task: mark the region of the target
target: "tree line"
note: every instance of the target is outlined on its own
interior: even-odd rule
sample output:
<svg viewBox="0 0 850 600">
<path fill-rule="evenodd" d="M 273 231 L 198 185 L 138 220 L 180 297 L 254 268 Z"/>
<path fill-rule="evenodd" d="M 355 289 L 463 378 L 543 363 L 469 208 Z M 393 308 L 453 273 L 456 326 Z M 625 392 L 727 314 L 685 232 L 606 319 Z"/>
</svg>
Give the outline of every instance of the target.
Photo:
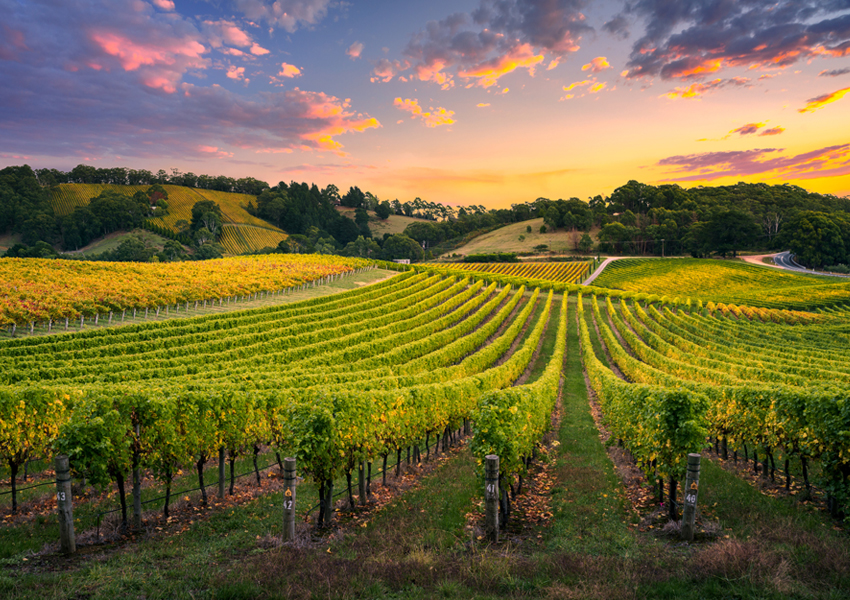
<svg viewBox="0 0 850 600">
<path fill-rule="evenodd" d="M 455 206 L 415 198 L 411 203 L 384 199 L 353 185 L 345 194 L 333 183 L 321 189 L 315 184 L 281 182 L 274 186 L 250 177 L 239 179 L 160 170 L 156 174 L 143 170 L 78 166 L 66 173 L 52 169 L 33 170 L 27 165 L 0 170 L 0 233 L 20 233 L 26 247 L 41 241 L 71 251 L 115 230 L 131 229 L 159 211 L 168 211 L 164 183 L 250 194 L 257 198 L 247 206 L 250 213 L 292 234 L 287 242 L 273 251 L 314 252 L 417 260 L 457 247 L 474 235 L 511 223 L 542 217 L 540 232 L 570 230 L 585 251 L 641 255 L 735 256 L 740 250 L 792 250 L 804 265 L 842 270 L 850 261 L 850 198 L 813 193 L 796 186 L 740 183 L 728 186 L 684 188 L 674 184 L 654 186 L 631 180 L 608 196 L 597 195 L 585 201 L 575 197 L 553 200 L 543 197 L 496 210 L 481 205 Z M 151 185 L 131 198 L 116 192 L 106 192 L 66 217 L 55 217 L 50 202 L 49 187 L 63 182 Z M 222 228 L 215 223 L 216 207 L 203 207 L 204 219 L 194 217 L 174 239 L 198 247 L 215 244 Z M 394 214 L 418 219 L 408 225 L 403 234 L 374 238 L 369 228 L 369 210 L 383 220 Z M 340 213 L 338 206 L 355 209 L 353 220 Z M 588 232 L 599 229 L 595 248 Z M 390 250 L 384 248 L 391 237 Z"/>
</svg>

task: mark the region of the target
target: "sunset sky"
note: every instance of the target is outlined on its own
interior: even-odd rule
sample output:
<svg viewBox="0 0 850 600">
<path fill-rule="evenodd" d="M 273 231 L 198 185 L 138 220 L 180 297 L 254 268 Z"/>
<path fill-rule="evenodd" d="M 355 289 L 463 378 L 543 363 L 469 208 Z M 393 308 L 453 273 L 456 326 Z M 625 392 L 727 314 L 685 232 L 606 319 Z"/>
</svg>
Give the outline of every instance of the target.
<svg viewBox="0 0 850 600">
<path fill-rule="evenodd" d="M 339 2 L 325 0 L 0 0 L 0 166 L 25 164 L 68 170 L 79 163 L 259 178 L 273 184 L 290 180 L 361 187 L 383 198 L 499 207 L 535 199 L 604 196 L 631 179 L 654 184 L 675 182 L 686 187 L 744 182 L 791 183 L 816 192 L 850 195 L 850 0 L 611 0 L 458 0 Z"/>
</svg>

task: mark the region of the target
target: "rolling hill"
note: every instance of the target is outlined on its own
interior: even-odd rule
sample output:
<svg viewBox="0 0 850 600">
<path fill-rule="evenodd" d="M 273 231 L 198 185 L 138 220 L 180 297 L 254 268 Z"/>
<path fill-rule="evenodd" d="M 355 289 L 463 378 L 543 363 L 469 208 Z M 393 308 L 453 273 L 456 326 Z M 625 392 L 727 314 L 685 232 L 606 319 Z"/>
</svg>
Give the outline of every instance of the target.
<svg viewBox="0 0 850 600">
<path fill-rule="evenodd" d="M 176 223 L 181 220 L 191 221 L 191 207 L 197 202 L 204 200 L 212 200 L 220 206 L 224 219 L 223 235 L 220 241 L 228 253 L 237 254 L 258 250 L 267 247 L 275 247 L 288 236 L 284 231 L 248 213 L 246 209 L 249 202 L 254 201 L 254 197 L 250 195 L 215 191 L 171 185 L 162 186 L 168 193 L 169 212 L 166 216 L 149 219 L 151 223 L 177 233 Z M 129 196 L 141 189 L 146 189 L 150 186 L 129 186 L 105 184 L 61 184 L 52 190 L 52 204 L 57 215 L 68 215 L 78 206 L 86 206 L 90 200 L 106 190 L 110 189 Z"/>
</svg>

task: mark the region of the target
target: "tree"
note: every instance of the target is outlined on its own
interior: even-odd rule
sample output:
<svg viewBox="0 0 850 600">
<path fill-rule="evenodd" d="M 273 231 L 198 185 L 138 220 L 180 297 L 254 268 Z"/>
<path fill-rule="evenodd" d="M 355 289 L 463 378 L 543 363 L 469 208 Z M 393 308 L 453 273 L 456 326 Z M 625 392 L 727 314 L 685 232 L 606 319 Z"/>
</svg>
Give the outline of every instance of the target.
<svg viewBox="0 0 850 600">
<path fill-rule="evenodd" d="M 805 211 L 798 214 L 784 226 L 778 240 L 795 255 L 798 262 L 806 266 L 816 268 L 844 263 L 850 258 L 844 238 L 850 236 L 849 228 L 850 222 L 840 216 L 834 216 L 826 213 L 813 211 Z"/>
<path fill-rule="evenodd" d="M 375 208 L 375 212 L 379 219 L 386 220 L 392 213 L 391 204 L 386 200 L 382 202 Z"/>
<path fill-rule="evenodd" d="M 223 216 L 220 208 L 218 204 L 210 200 L 202 200 L 194 204 L 192 208 L 192 217 L 190 225 L 190 230 L 196 232 L 202 228 L 208 231 L 205 235 L 211 235 L 213 240 L 219 239 L 222 229 Z M 207 242 L 206 238 L 205 241 L 199 242 L 199 246 Z"/>
<path fill-rule="evenodd" d="M 408 259 L 412 261 L 420 260 L 424 257 L 424 253 L 421 247 L 417 242 L 406 235 L 402 234 L 398 234 L 388 237 L 384 243 L 381 257 L 385 260 L 404 259 Z"/>
<path fill-rule="evenodd" d="M 350 188 L 348 192 L 341 198 L 341 205 L 347 207 L 356 208 L 364 206 L 366 199 L 366 195 L 356 186 Z"/>
<path fill-rule="evenodd" d="M 164 245 L 161 255 L 161 260 L 170 262 L 180 260 L 185 254 L 183 247 L 180 243 L 174 240 L 167 240 Z"/>
<path fill-rule="evenodd" d="M 579 243 L 579 249 L 582 253 L 586 254 L 590 252 L 593 248 L 593 240 L 588 232 L 584 232 Z"/>
<path fill-rule="evenodd" d="M 222 258 L 224 253 L 224 248 L 220 245 L 216 243 L 205 243 L 197 248 L 194 255 L 194 260 L 205 260 Z"/>
<path fill-rule="evenodd" d="M 716 211 L 707 224 L 708 245 L 711 250 L 724 256 L 731 251 L 733 257 L 737 255 L 737 251 L 749 247 L 757 240 L 761 230 L 750 213 L 737 209 Z"/>
</svg>

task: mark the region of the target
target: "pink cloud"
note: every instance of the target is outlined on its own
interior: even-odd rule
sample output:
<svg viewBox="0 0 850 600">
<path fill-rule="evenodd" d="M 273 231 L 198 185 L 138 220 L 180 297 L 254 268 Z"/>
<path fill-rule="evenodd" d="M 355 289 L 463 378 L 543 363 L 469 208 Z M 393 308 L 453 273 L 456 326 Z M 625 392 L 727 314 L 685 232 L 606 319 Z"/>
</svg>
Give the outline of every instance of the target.
<svg viewBox="0 0 850 600">
<path fill-rule="evenodd" d="M 103 30 L 90 32 L 90 39 L 107 55 L 115 58 L 125 71 L 140 71 L 140 78 L 145 85 L 163 90 L 169 93 L 176 91 L 176 85 L 189 68 L 206 68 L 209 62 L 201 56 L 208 50 L 196 40 L 187 37 L 177 38 L 164 37 L 137 41 L 121 33 Z"/>
<path fill-rule="evenodd" d="M 250 49 L 250 53 L 256 56 L 261 56 L 271 53 L 268 49 L 261 47 L 258 43 L 253 43 Z"/>
<path fill-rule="evenodd" d="M 165 11 L 175 11 L 175 5 L 172 0 L 152 0 L 152 3 L 157 7 Z"/>
<path fill-rule="evenodd" d="M 226 76 L 231 79 L 238 80 L 244 80 L 244 76 L 245 68 L 243 67 L 230 66 L 226 72 Z"/>
<path fill-rule="evenodd" d="M 211 155 L 217 158 L 233 158 L 233 152 L 228 152 L 221 150 L 217 147 L 213 146 L 200 145 L 197 149 L 200 152 Z"/>
<path fill-rule="evenodd" d="M 363 44 L 359 42 L 355 42 L 346 50 L 346 54 L 353 59 L 356 59 L 360 57 L 362 52 L 364 48 Z"/>
<path fill-rule="evenodd" d="M 454 111 L 448 111 L 440 106 L 435 110 L 432 106 L 429 110 L 432 112 L 424 112 L 416 99 L 408 99 L 402 100 L 400 97 L 395 99 L 394 106 L 400 110 L 411 113 L 411 118 L 420 118 L 426 126 L 433 128 L 442 125 L 448 125 L 456 122 L 451 118 L 454 114 Z"/>
</svg>

